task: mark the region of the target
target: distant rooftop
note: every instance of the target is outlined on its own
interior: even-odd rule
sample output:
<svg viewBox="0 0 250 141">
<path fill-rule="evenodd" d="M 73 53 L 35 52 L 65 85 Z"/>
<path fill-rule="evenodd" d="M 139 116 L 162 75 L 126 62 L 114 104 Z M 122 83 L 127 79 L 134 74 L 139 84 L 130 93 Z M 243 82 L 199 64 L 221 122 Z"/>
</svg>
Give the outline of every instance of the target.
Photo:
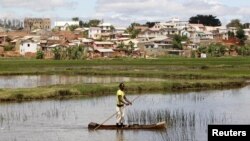
<svg viewBox="0 0 250 141">
<path fill-rule="evenodd" d="M 65 26 L 66 24 L 71 25 L 79 25 L 79 21 L 56 21 L 55 24 L 55 26 Z"/>
<path fill-rule="evenodd" d="M 110 23 L 102 23 L 98 25 L 99 27 L 102 26 L 112 26 L 112 24 Z"/>
</svg>

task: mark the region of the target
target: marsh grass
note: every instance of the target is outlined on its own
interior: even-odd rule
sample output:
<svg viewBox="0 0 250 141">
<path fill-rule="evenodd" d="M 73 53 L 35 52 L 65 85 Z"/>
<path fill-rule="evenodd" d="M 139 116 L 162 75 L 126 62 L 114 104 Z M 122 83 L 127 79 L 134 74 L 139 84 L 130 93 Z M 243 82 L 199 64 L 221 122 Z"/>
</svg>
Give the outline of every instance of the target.
<svg viewBox="0 0 250 141">
<path fill-rule="evenodd" d="M 180 109 L 169 111 L 171 110 L 166 109 L 162 109 L 160 110 L 145 110 L 137 111 L 139 110 L 128 111 L 127 116 L 127 123 L 130 124 L 154 124 L 160 122 L 165 121 L 167 125 L 167 127 L 166 131 L 162 131 L 158 133 L 157 134 L 157 140 L 159 140 L 159 136 L 162 141 L 180 141 L 189 140 L 194 141 L 198 140 L 195 135 L 195 132 L 200 129 L 207 128 L 207 124 L 222 123 L 220 124 L 227 123 L 225 122 L 231 119 L 225 115 L 227 114 L 217 115 L 213 112 L 205 113 L 189 112 L 182 110 L 178 110 Z"/>
<path fill-rule="evenodd" d="M 12 128 L 18 124 L 18 123 L 23 124 L 30 123 L 37 120 L 46 122 L 56 121 L 54 122 L 60 121 L 64 121 L 73 120 L 71 119 L 77 120 L 78 118 L 78 114 L 74 111 L 68 110 L 71 109 L 66 106 L 61 106 L 61 104 L 52 104 L 49 106 L 45 108 L 44 107 L 40 109 L 41 108 L 36 106 L 38 106 L 36 102 L 34 103 L 36 104 L 32 103 L 20 104 L 20 107 L 18 103 L 13 106 L 11 103 L 10 105 L 6 104 L 6 109 L 2 112 L 0 112 L 0 130 L 2 130 Z"/>
<path fill-rule="evenodd" d="M 127 116 L 127 122 L 130 124 L 152 124 L 164 121 L 166 122 L 168 127 L 176 126 L 181 127 L 186 127 L 205 126 L 208 124 L 216 123 L 218 122 L 223 123 L 227 121 L 228 119 L 225 114 L 219 116 L 219 117 L 214 113 L 212 112 L 208 113 L 204 113 L 186 112 L 183 110 L 177 110 L 173 111 L 167 110 L 145 110 L 139 111 L 133 110 L 135 111 L 128 111 Z"/>
<path fill-rule="evenodd" d="M 109 84 L 102 84 L 104 85 L 96 84 L 88 84 L 66 85 L 59 85 L 43 87 L 34 88 L 18 89 L 3 89 L 0 92 L 0 101 L 27 101 L 31 100 L 52 99 L 68 99 L 80 97 L 86 97 L 101 96 L 114 94 L 118 88 L 118 84 L 114 83 Z M 130 82 L 126 83 L 126 93 L 134 93 L 157 92 L 169 92 L 173 91 L 177 92 L 186 91 L 203 90 L 214 89 L 233 88 L 237 88 L 242 87 L 246 85 L 245 81 L 241 79 L 233 80 L 228 79 L 206 80 L 177 80 L 172 81 L 154 82 Z"/>
</svg>

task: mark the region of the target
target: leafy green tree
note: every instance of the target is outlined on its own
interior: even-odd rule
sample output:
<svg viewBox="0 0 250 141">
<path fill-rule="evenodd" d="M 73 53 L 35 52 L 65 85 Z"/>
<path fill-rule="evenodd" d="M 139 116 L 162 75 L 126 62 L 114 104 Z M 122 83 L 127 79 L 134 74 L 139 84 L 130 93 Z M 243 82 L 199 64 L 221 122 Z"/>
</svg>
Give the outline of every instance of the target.
<svg viewBox="0 0 250 141">
<path fill-rule="evenodd" d="M 209 56 L 218 57 L 224 56 L 224 55 L 226 51 L 226 47 L 220 44 L 212 44 L 208 46 L 208 53 L 211 55 Z"/>
<path fill-rule="evenodd" d="M 55 47 L 52 51 L 54 55 L 54 59 L 57 60 L 61 60 L 61 50 L 62 52 L 61 47 L 57 46 L 59 47 Z"/>
<path fill-rule="evenodd" d="M 224 56 L 227 50 L 226 46 L 220 44 L 219 47 L 219 56 Z"/>
<path fill-rule="evenodd" d="M 135 26 L 140 26 L 140 24 L 138 23 L 134 23 L 136 22 L 132 23 L 131 24 L 126 30 L 126 32 L 130 33 L 131 32 L 134 30 L 135 30 Z"/>
<path fill-rule="evenodd" d="M 130 33 L 130 37 L 133 39 L 135 39 L 141 31 L 142 30 L 136 29 L 131 32 Z"/>
<path fill-rule="evenodd" d="M 74 17 L 73 16 L 72 21 L 79 21 L 79 17 Z"/>
<path fill-rule="evenodd" d="M 67 48 L 66 53 L 67 51 L 67 58 L 71 60 L 77 60 L 82 59 L 86 57 L 86 48 L 82 46 L 72 46 L 74 47 Z"/>
<path fill-rule="evenodd" d="M 113 32 L 115 31 L 115 28 L 112 24 L 110 28 L 112 29 L 110 29 L 112 33 Z"/>
<path fill-rule="evenodd" d="M 235 36 L 234 32 L 228 31 L 228 35 L 230 38 L 234 38 Z"/>
<path fill-rule="evenodd" d="M 201 46 L 198 48 L 198 52 L 201 53 L 207 53 L 207 47 L 205 46 Z"/>
<path fill-rule="evenodd" d="M 101 21 L 97 19 L 93 19 L 89 21 L 88 24 L 89 27 L 97 27 L 101 22 Z"/>
<path fill-rule="evenodd" d="M 129 43 L 129 51 L 128 49 L 129 54 L 133 53 L 133 52 L 135 48 L 135 44 L 131 41 Z"/>
<path fill-rule="evenodd" d="M 80 27 L 77 25 L 72 25 L 68 27 L 70 31 L 74 31 L 76 29 Z"/>
<path fill-rule="evenodd" d="M 146 24 L 145 25 L 150 28 L 152 28 L 156 23 L 160 23 L 158 22 L 146 22 Z"/>
<path fill-rule="evenodd" d="M 117 48 L 122 49 L 126 46 L 125 45 L 122 41 L 120 44 L 118 44 Z"/>
<path fill-rule="evenodd" d="M 138 23 L 131 23 L 131 25 L 126 29 L 126 33 L 129 33 L 130 34 L 130 38 L 134 39 L 135 38 L 136 38 L 141 31 L 140 29 L 135 29 L 135 26 L 140 26 L 140 24 Z"/>
<path fill-rule="evenodd" d="M 181 43 L 182 39 L 183 38 L 179 35 L 174 35 L 173 40 L 179 43 Z"/>
<path fill-rule="evenodd" d="M 84 23 L 81 19 L 79 22 L 79 25 L 80 27 L 84 27 Z"/>
<path fill-rule="evenodd" d="M 241 28 L 237 30 L 236 36 L 240 41 L 240 45 L 244 45 L 246 40 L 247 40 L 247 38 L 245 34 L 245 31 Z"/>
<path fill-rule="evenodd" d="M 96 19 L 92 19 L 92 20 L 87 21 L 89 22 L 85 22 L 81 20 L 79 20 L 79 26 L 82 27 L 96 27 L 102 22 L 100 20 Z"/>
<path fill-rule="evenodd" d="M 243 46 L 236 48 L 236 50 L 239 55 L 246 56 L 250 56 L 250 46 L 249 45 L 247 46 Z"/>
<path fill-rule="evenodd" d="M 198 15 L 193 17 L 192 16 L 189 20 L 189 23 L 194 24 L 202 24 L 206 26 L 221 26 L 221 21 L 217 18 L 215 17 L 217 16 L 209 15 Z"/>
<path fill-rule="evenodd" d="M 182 50 L 183 48 L 182 44 L 174 40 L 173 43 L 173 48 L 177 49 Z"/>
<path fill-rule="evenodd" d="M 183 49 L 182 41 L 187 41 L 188 40 L 187 36 L 181 36 L 176 34 L 175 36 L 174 34 L 173 41 L 173 48 L 175 48 L 181 50 Z"/>
<path fill-rule="evenodd" d="M 79 26 L 82 27 L 90 27 L 88 22 L 85 22 L 81 20 L 79 22 Z"/>
<path fill-rule="evenodd" d="M 243 28 L 243 26 L 239 19 L 232 19 L 234 20 L 230 20 L 232 21 L 226 25 L 228 29 L 230 27 L 235 27 L 239 29 L 239 28 Z"/>
</svg>

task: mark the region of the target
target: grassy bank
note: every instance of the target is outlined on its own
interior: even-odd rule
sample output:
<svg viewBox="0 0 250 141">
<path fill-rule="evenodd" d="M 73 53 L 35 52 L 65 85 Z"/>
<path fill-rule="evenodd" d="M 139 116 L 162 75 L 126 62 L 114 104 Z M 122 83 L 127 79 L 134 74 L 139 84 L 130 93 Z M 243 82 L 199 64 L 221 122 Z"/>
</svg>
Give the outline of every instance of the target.
<svg viewBox="0 0 250 141">
<path fill-rule="evenodd" d="M 133 59 L 125 58 L 121 59 L 105 60 L 64 60 L 60 61 L 50 60 L 34 60 L 20 59 L 22 60 L 14 59 L 0 59 L 0 75 L 10 75 L 33 74 L 61 74 L 74 75 L 78 74 L 85 75 L 101 75 L 120 76 L 153 77 L 175 78 L 194 79 L 201 79 L 208 78 L 206 79 L 229 78 L 250 78 L 250 57 L 240 57 L 216 58 L 198 59 L 174 57 L 169 58 L 149 59 Z"/>
<path fill-rule="evenodd" d="M 88 97 L 97 96 L 110 95 L 114 95 L 117 89 L 117 84 L 101 84 L 97 85 L 93 84 L 84 84 L 82 85 L 61 85 L 45 87 L 34 88 L 26 89 L 0 89 L 0 101 L 27 101 L 31 100 L 54 99 L 60 99 L 80 97 Z M 190 81 L 186 80 L 167 81 L 161 82 L 134 82 L 126 83 L 127 88 L 126 89 L 127 93 L 139 93 L 164 91 L 164 92 L 192 90 L 203 90 L 212 89 L 235 88 L 244 87 L 247 83 L 243 80 L 239 80 L 219 79 L 217 80 L 194 80 Z"/>
<path fill-rule="evenodd" d="M 152 59 L 138 59 L 124 58 L 101 60 L 62 60 L 58 61 L 54 60 L 15 59 L 0 59 L 0 75 L 22 75 L 53 74 L 78 75 L 96 75 L 119 76 L 123 76 L 155 78 L 164 78 L 169 81 L 159 82 L 132 82 L 128 83 L 128 91 L 132 93 L 145 92 L 168 91 L 198 90 L 205 89 L 216 89 L 238 87 L 242 87 L 247 83 L 244 81 L 250 78 L 250 57 L 230 57 L 216 58 L 198 59 L 175 57 L 162 57 L 164 58 Z M 55 98 L 56 99 L 83 96 L 89 97 L 90 96 L 97 96 L 110 94 L 114 94 L 117 89 L 117 84 L 108 84 L 90 85 L 85 84 L 81 85 L 63 85 L 43 87 L 28 89 L 0 89 L 0 101 L 19 101 L 26 100 Z"/>
</svg>

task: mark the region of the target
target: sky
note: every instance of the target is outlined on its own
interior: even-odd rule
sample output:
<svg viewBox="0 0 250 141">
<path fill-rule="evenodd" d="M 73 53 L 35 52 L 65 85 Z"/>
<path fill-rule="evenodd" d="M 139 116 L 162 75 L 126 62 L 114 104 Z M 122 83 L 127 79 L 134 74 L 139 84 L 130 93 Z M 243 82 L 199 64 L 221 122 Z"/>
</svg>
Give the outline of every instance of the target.
<svg viewBox="0 0 250 141">
<path fill-rule="evenodd" d="M 64 20 L 69 20 L 73 17 L 78 17 L 85 21 L 91 19 L 100 19 L 114 24 L 123 26 L 128 25 L 133 22 L 145 23 L 147 20 L 152 22 L 157 21 L 163 22 L 168 21 L 172 18 L 178 18 L 184 21 L 188 21 L 189 18 L 198 14 L 211 14 L 218 17 L 224 25 L 228 23 L 233 19 L 239 19 L 243 22 L 250 22 L 250 0 L 0 0 L 0 18 L 13 18 L 22 19 L 26 17 L 49 18 L 53 21 Z"/>
</svg>

